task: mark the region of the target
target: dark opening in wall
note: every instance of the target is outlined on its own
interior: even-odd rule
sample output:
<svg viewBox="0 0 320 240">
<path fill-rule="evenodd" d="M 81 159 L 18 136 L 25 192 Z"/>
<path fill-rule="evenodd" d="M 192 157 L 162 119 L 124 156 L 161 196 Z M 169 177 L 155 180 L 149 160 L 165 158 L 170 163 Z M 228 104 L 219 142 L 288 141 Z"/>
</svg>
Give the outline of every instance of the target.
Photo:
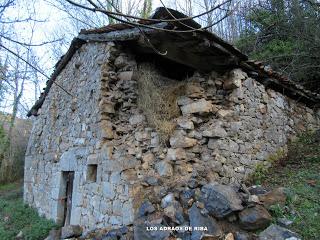
<svg viewBox="0 0 320 240">
<path fill-rule="evenodd" d="M 96 182 L 97 180 L 97 164 L 91 164 L 87 166 L 87 181 L 92 182 Z"/>
<path fill-rule="evenodd" d="M 161 74 L 162 76 L 173 79 L 181 81 L 186 79 L 189 77 L 193 76 L 195 69 L 190 67 L 173 61 L 156 54 L 143 54 L 139 53 L 141 54 L 136 54 L 136 60 L 138 64 L 145 63 L 150 63 L 154 65 Z"/>
<path fill-rule="evenodd" d="M 154 65 L 161 74 L 162 76 L 173 79 L 181 81 L 184 80 L 189 77 L 192 77 L 195 71 L 195 69 L 190 67 L 170 60 L 160 56 L 161 55 L 153 54 L 137 54 L 136 56 L 136 60 L 138 64 L 145 63 L 149 63 L 154 64 Z"/>
<path fill-rule="evenodd" d="M 161 74 L 163 76 L 172 79 L 180 81 L 184 80 L 189 77 L 192 77 L 197 69 L 189 65 L 183 64 L 184 59 L 178 58 L 176 59 L 180 59 L 182 63 L 177 62 L 179 61 L 170 60 L 167 56 L 162 56 L 149 47 L 139 45 L 136 41 L 124 41 L 120 43 L 123 47 L 123 51 L 133 55 L 138 65 L 146 63 L 154 65 Z"/>
<path fill-rule="evenodd" d="M 173 132 L 176 126 L 174 119 L 182 115 L 177 102 L 178 97 L 186 95 L 186 87 L 188 83 L 187 81 L 180 81 L 172 79 L 173 78 L 164 77 L 157 67 L 148 63 L 140 63 L 136 75 L 138 90 L 137 105 L 144 113 L 150 126 L 156 129 L 159 134 L 159 138 L 160 142 L 165 144 Z"/>
</svg>

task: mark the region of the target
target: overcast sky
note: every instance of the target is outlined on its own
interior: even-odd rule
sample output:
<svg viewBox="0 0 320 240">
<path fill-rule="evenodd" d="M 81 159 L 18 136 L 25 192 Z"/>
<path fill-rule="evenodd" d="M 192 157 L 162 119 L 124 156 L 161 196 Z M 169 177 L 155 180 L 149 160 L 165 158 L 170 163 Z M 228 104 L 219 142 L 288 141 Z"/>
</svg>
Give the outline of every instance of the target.
<svg viewBox="0 0 320 240">
<path fill-rule="evenodd" d="M 35 44 L 45 42 L 54 38 L 54 32 L 61 30 L 65 25 L 67 15 L 62 12 L 49 3 L 56 0 L 36 0 L 33 5 L 26 0 L 16 0 L 16 6 L 9 8 L 6 14 L 12 19 L 20 19 L 28 16 L 31 10 L 37 20 L 42 20 L 43 22 L 33 23 L 35 22 L 19 23 L 14 26 L 17 36 L 15 40 L 22 42 L 29 42 L 32 27 L 34 26 L 33 43 Z M 35 47 L 34 50 L 39 58 L 39 65 L 45 71 L 47 75 L 51 74 L 54 68 L 57 58 L 52 55 L 52 46 L 48 45 L 40 47 Z M 23 97 L 23 101 L 28 103 L 28 107 L 31 107 L 35 101 L 34 96 L 34 86 L 30 84 L 27 84 L 25 93 Z M 40 90 L 45 87 L 46 78 L 40 75 L 39 74 L 40 82 Z M 160 0 L 153 0 L 153 11 L 158 7 L 162 6 Z M 171 0 L 164 0 L 164 2 L 169 8 Z M 10 107 L 2 109 L 7 112 L 10 112 Z M 74 33 L 70 38 L 76 37 L 77 33 Z M 10 102 L 10 97 L 8 97 L 8 102 Z"/>
</svg>

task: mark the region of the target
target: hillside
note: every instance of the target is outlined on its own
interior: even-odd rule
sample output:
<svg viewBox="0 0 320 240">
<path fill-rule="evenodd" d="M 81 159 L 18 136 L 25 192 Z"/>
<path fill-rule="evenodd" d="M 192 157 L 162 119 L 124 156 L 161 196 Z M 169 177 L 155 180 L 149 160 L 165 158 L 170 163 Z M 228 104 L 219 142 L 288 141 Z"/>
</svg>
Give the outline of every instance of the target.
<svg viewBox="0 0 320 240">
<path fill-rule="evenodd" d="M 279 221 L 286 225 L 291 229 L 301 235 L 303 239 L 319 239 L 320 233 L 320 174 L 320 130 L 313 134 L 305 133 L 288 145 L 288 152 L 287 156 L 275 160 L 272 167 L 269 169 L 260 170 L 255 173 L 251 183 L 263 184 L 261 185 L 267 188 L 284 187 L 287 189 L 288 198 L 285 205 L 275 205 L 270 207 L 275 222 Z"/>
</svg>

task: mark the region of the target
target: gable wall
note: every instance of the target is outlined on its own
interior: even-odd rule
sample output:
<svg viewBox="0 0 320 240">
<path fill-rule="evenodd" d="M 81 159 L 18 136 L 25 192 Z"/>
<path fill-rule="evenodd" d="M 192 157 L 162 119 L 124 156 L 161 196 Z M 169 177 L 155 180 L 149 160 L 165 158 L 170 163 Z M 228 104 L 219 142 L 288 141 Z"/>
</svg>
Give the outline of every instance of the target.
<svg viewBox="0 0 320 240">
<path fill-rule="evenodd" d="M 71 224 L 78 224 L 89 227 L 104 226 L 111 222 L 115 225 L 122 223 L 122 217 L 112 218 L 112 202 L 107 200 L 117 193 L 107 176 L 103 172 L 103 168 L 98 166 L 97 181 L 93 182 L 87 179 L 87 164 L 101 164 L 101 159 L 97 159 L 97 153 L 101 147 L 101 141 L 103 133 L 100 126 L 101 118 L 99 107 L 101 100 L 101 70 L 109 59 L 113 50 L 113 44 L 86 44 L 74 55 L 66 67 L 55 81 L 66 90 L 74 96 L 69 95 L 56 85 L 52 87 L 41 109 L 40 114 L 35 120 L 25 159 L 24 201 L 38 210 L 40 214 L 61 223 L 62 213 L 59 205 L 65 196 L 63 192 L 63 171 L 75 171 L 71 220 Z M 128 190 L 123 186 L 118 186 L 121 193 L 125 195 Z M 122 206 L 118 204 L 114 207 L 122 210 Z"/>
</svg>

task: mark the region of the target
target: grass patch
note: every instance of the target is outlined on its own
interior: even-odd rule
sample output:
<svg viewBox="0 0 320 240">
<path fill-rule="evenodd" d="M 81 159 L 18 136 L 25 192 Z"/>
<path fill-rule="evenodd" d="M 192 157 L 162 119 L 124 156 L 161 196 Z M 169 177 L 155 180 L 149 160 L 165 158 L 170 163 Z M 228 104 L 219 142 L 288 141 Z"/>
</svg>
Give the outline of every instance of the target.
<svg viewBox="0 0 320 240">
<path fill-rule="evenodd" d="M 160 74 L 152 65 L 144 64 L 139 67 L 137 76 L 138 88 L 139 92 L 138 97 L 138 105 L 140 109 L 142 109 L 147 118 L 149 124 L 153 127 L 159 132 L 161 141 L 162 143 L 166 142 L 175 128 L 175 124 L 172 120 L 180 115 L 180 109 L 177 103 L 177 98 L 185 94 L 186 88 L 186 84 L 183 82 L 177 81 L 163 77 Z"/>
<path fill-rule="evenodd" d="M 24 238 L 22 239 L 31 240 L 41 240 L 45 238 L 48 234 L 50 230 L 56 226 L 53 222 L 46 219 L 38 216 L 37 212 L 33 209 L 27 206 L 23 203 L 22 196 L 22 189 L 21 184 L 17 183 L 13 183 L 9 184 L 0 186 L 0 240 L 10 240 L 15 239 L 16 235 L 21 231 L 22 231 Z"/>
<path fill-rule="evenodd" d="M 274 222 L 278 218 L 284 217 L 294 222 L 289 228 L 301 235 L 302 239 L 319 239 L 320 233 L 320 147 L 320 140 L 315 133 L 304 133 L 291 143 L 288 144 L 288 156 L 281 161 L 276 161 L 271 168 L 260 173 L 257 179 L 253 178 L 252 183 L 260 183 L 267 187 L 273 188 L 282 186 L 288 188 L 288 195 L 287 204 L 284 206 L 272 206 L 270 210 L 274 218 Z"/>
<path fill-rule="evenodd" d="M 15 182 L 13 183 L 9 183 L 4 185 L 0 185 L 0 194 L 3 194 L 3 192 L 8 192 L 19 189 L 21 187 L 21 183 L 19 182 Z"/>
<path fill-rule="evenodd" d="M 250 183 L 258 184 L 262 184 L 270 170 L 269 167 L 283 164 L 283 163 L 287 157 L 287 148 L 279 148 L 277 152 L 271 155 L 262 163 L 257 164 L 255 168 L 255 170 L 249 177 L 247 181 Z"/>
</svg>

